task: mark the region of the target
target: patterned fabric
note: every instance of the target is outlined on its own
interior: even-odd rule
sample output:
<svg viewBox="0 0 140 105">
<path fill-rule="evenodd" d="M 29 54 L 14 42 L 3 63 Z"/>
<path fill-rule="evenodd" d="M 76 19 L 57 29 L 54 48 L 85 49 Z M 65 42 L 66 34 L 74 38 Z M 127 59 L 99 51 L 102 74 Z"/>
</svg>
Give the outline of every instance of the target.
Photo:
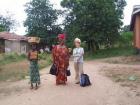
<svg viewBox="0 0 140 105">
<path fill-rule="evenodd" d="M 29 61 L 30 60 L 37 60 L 38 58 L 38 51 L 30 51 L 28 54 Z"/>
<path fill-rule="evenodd" d="M 57 69 L 56 84 L 65 84 L 67 80 L 66 71 L 69 65 L 69 52 L 67 47 L 66 46 L 62 46 L 58 45 L 54 47 L 53 52 L 53 58 L 54 64 L 56 64 Z"/>
<path fill-rule="evenodd" d="M 38 62 L 36 61 L 30 61 L 30 79 L 31 83 L 40 83 L 40 76 L 38 66 Z"/>
</svg>

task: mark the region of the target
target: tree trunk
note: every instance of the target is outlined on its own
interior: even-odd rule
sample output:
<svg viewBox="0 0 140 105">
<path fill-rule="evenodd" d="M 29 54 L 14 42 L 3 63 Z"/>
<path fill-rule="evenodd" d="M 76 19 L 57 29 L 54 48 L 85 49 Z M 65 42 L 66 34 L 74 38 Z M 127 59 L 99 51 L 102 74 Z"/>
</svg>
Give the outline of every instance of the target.
<svg viewBox="0 0 140 105">
<path fill-rule="evenodd" d="M 101 49 L 99 48 L 99 44 L 96 42 L 95 41 L 96 50 L 97 50 Z"/>
<path fill-rule="evenodd" d="M 88 47 L 88 51 L 92 52 L 92 53 L 97 51 L 98 49 L 99 51 L 99 47 L 98 43 L 93 40 L 89 40 L 87 43 Z"/>
<path fill-rule="evenodd" d="M 88 51 L 90 51 L 90 42 L 88 41 L 87 43 L 88 47 Z"/>
</svg>

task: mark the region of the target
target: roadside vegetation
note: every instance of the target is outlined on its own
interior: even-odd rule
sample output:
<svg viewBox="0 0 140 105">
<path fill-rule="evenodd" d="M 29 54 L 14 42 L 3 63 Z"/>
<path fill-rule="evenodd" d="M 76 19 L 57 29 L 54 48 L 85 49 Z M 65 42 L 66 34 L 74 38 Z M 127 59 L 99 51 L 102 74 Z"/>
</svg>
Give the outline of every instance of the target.
<svg viewBox="0 0 140 105">
<path fill-rule="evenodd" d="M 26 55 L 22 54 L 23 55 L 19 55 L 15 53 L 10 53 L 12 54 L 1 54 L 0 57 L 0 66 L 1 66 L 14 62 L 22 61 L 22 60 L 26 59 Z"/>
<path fill-rule="evenodd" d="M 124 56 L 128 56 L 135 55 L 135 50 L 133 46 L 133 33 L 126 30 L 130 30 L 129 29 L 125 28 L 129 26 L 124 26 L 122 30 L 122 32 L 120 32 L 120 35 L 119 40 L 118 40 L 112 45 L 108 47 L 101 45 L 103 46 L 98 46 L 100 47 L 99 50 L 93 51 L 95 52 L 89 52 L 85 54 L 87 55 L 84 57 L 88 60 L 103 58 L 113 57 Z M 87 49 L 86 46 L 85 48 Z"/>
<path fill-rule="evenodd" d="M 27 59 L 26 55 L 10 54 L 3 54 L 1 55 L 0 56 L 0 81 L 15 81 L 20 80 L 26 78 L 27 75 L 28 77 L 29 67 L 29 61 Z M 40 71 L 43 67 L 44 68 L 51 64 L 51 59 L 49 54 L 45 54 L 46 53 L 42 54 L 39 54 L 39 65 Z"/>
<path fill-rule="evenodd" d="M 86 60 L 90 60 L 99 59 L 113 57 L 123 56 L 127 56 L 134 55 L 134 50 L 132 46 L 128 46 L 130 47 L 123 47 L 111 48 L 99 50 L 94 53 L 89 53 L 91 52 L 87 53 L 86 52 L 85 58 Z"/>
</svg>

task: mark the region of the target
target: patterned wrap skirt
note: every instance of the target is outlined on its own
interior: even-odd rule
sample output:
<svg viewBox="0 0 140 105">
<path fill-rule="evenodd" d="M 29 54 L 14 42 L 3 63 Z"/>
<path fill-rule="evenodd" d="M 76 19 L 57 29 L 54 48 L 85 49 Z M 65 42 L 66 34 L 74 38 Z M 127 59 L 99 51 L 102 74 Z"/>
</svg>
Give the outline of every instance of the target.
<svg viewBox="0 0 140 105">
<path fill-rule="evenodd" d="M 30 77 L 30 82 L 33 83 L 40 83 L 40 76 L 39 71 L 38 62 L 36 61 L 30 61 L 30 73 L 29 71 Z"/>
</svg>

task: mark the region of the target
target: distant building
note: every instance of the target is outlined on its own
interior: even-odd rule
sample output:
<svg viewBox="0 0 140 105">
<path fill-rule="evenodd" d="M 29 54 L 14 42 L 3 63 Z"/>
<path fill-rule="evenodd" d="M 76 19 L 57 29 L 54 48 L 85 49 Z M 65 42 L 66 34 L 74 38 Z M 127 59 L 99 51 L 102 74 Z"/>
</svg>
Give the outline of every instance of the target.
<svg viewBox="0 0 140 105">
<path fill-rule="evenodd" d="M 28 44 L 27 37 L 25 36 L 16 35 L 15 33 L 4 32 L 0 32 L 0 53 L 11 53 L 26 54 L 28 51 Z"/>
<path fill-rule="evenodd" d="M 134 9 L 133 9 L 131 21 L 130 30 L 134 32 L 134 46 L 136 49 L 138 54 L 139 53 L 140 55 L 140 5 L 138 5 L 134 6 Z"/>
</svg>

